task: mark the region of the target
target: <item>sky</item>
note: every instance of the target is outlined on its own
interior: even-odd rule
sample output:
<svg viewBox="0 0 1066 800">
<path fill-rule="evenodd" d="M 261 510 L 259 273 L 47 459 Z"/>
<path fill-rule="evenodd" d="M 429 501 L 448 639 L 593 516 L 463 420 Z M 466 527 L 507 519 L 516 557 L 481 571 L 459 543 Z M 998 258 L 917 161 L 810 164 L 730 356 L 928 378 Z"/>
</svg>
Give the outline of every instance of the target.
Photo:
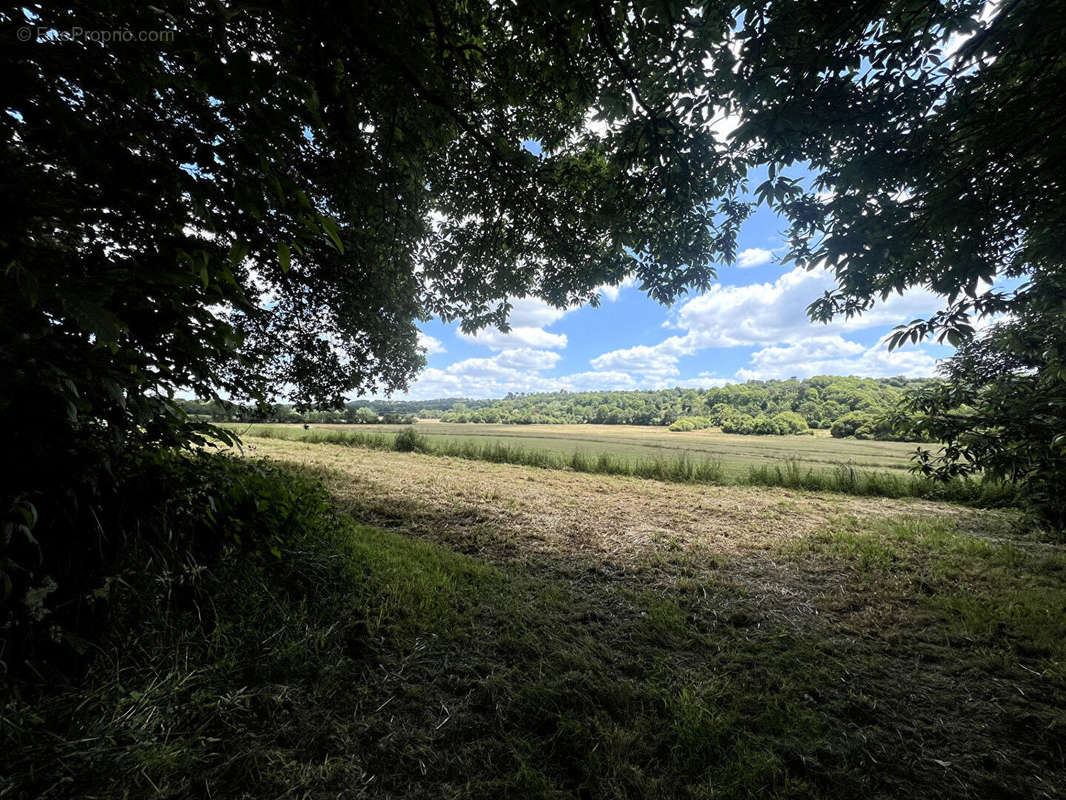
<svg viewBox="0 0 1066 800">
<path fill-rule="evenodd" d="M 650 299 L 635 286 L 603 287 L 601 306 L 559 310 L 533 298 L 516 299 L 509 334 L 491 328 L 470 336 L 460 332 L 458 325 L 434 320 L 420 326 L 428 365 L 400 398 L 427 399 L 446 397 L 497 398 L 510 392 L 707 387 L 749 380 L 832 375 L 929 377 L 935 373 L 938 360 L 949 357 L 954 349 L 926 341 L 889 352 L 884 340 L 894 327 L 946 307 L 946 300 L 920 288 L 890 298 L 859 317 L 825 324 L 810 322 L 805 308 L 835 283 L 827 269 L 805 270 L 783 261 L 785 220 L 763 205 L 747 221 L 741 233 L 736 263 L 717 265 L 718 280 L 707 293 L 685 295 L 667 308 Z M 727 116 L 716 123 L 715 132 L 725 139 L 740 120 Z M 956 33 L 946 42 L 945 51 L 954 54 L 971 33 Z M 989 1 L 981 10 L 980 21 L 989 20 L 998 4 Z M 540 153 L 535 141 L 523 143 L 534 153 Z M 977 321 L 978 328 L 994 321 Z"/>
<path fill-rule="evenodd" d="M 783 262 L 785 221 L 768 208 L 760 207 L 742 228 L 736 263 L 717 265 L 718 280 L 707 293 L 685 295 L 669 307 L 658 304 L 632 284 L 601 288 L 601 305 L 562 310 L 530 297 L 515 299 L 508 333 L 490 327 L 470 336 L 461 332 L 457 323 L 446 324 L 436 319 L 420 325 L 428 366 L 398 398 L 499 397 L 514 392 L 711 387 L 733 382 L 830 374 L 834 375 L 926 377 L 935 374 L 937 360 L 950 355 L 952 348 L 929 343 L 909 345 L 890 354 L 884 340 L 894 327 L 943 308 L 944 299 L 921 289 L 890 298 L 858 318 L 823 324 L 809 321 L 806 306 L 835 284 L 829 271 L 820 268 L 810 271 Z"/>
</svg>

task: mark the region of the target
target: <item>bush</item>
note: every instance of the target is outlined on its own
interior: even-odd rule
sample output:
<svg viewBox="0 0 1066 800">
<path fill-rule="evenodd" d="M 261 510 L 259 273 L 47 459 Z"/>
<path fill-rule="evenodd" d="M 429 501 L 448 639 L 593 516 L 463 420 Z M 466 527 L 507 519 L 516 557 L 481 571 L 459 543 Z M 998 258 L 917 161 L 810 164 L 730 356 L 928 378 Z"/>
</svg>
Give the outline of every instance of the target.
<svg viewBox="0 0 1066 800">
<path fill-rule="evenodd" d="M 861 430 L 863 434 L 861 438 L 872 438 L 867 435 L 875 419 L 872 414 L 860 411 L 853 411 L 837 419 L 830 428 L 831 437 L 842 438 L 856 436 Z"/>
<path fill-rule="evenodd" d="M 139 450 L 109 459 L 109 470 L 91 483 L 82 476 L 56 481 L 56 490 L 25 495 L 10 508 L 12 534 L 0 552 L 0 583 L 9 589 L 0 596 L 0 657 L 6 670 L 17 675 L 27 672 L 77 674 L 87 665 L 85 642 L 91 641 L 109 616 L 106 588 L 116 576 L 116 565 L 133 548 L 170 578 L 176 598 L 187 592 L 187 578 L 227 549 L 239 549 L 249 557 L 278 558 L 286 541 L 298 534 L 327 509 L 325 492 L 314 481 L 299 478 L 268 462 L 202 452 L 182 453 L 172 450 Z"/>
<path fill-rule="evenodd" d="M 776 414 L 773 418 L 776 424 L 783 429 L 781 433 L 790 434 L 798 434 L 805 433 L 809 430 L 807 422 L 800 413 L 786 411 Z"/>
<path fill-rule="evenodd" d="M 754 420 L 751 416 L 737 412 L 733 412 L 722 416 L 721 422 L 721 428 L 723 432 L 748 435 L 755 433 Z"/>
<path fill-rule="evenodd" d="M 689 431 L 705 429 L 713 426 L 712 420 L 706 417 L 688 416 L 679 418 L 667 428 L 671 431 Z"/>
<path fill-rule="evenodd" d="M 393 442 L 393 449 L 399 452 L 427 452 L 429 449 L 429 444 L 425 436 L 417 433 L 413 426 L 408 426 L 395 435 Z"/>
</svg>

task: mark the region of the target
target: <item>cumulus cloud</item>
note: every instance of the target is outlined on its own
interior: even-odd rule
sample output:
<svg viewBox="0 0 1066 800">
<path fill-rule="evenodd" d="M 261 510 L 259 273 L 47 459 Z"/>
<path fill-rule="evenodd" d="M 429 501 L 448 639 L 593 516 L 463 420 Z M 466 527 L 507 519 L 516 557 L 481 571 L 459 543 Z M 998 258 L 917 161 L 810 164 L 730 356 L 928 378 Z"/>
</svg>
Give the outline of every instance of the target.
<svg viewBox="0 0 1066 800">
<path fill-rule="evenodd" d="M 556 379 L 543 376 L 542 372 L 553 368 L 561 356 L 554 352 L 529 348 L 504 349 L 491 357 L 462 359 L 442 369 L 430 368 L 423 371 L 410 387 L 407 397 L 424 399 L 449 396 L 478 397 L 497 397 L 509 392 L 547 391 L 563 388 Z"/>
<path fill-rule="evenodd" d="M 758 351 L 752 355 L 752 363 L 765 368 L 784 364 L 790 365 L 799 363 L 851 357 L 864 352 L 866 348 L 862 345 L 838 336 L 818 336 L 783 346 L 771 346 Z"/>
<path fill-rule="evenodd" d="M 544 328 L 559 320 L 572 309 L 558 309 L 539 299 L 530 297 L 523 297 L 511 300 L 512 308 L 508 318 L 511 330 L 504 332 L 496 328 L 486 328 L 471 334 L 459 332 L 459 337 L 474 344 L 483 345 L 495 350 L 525 347 L 559 349 L 567 347 L 567 335 L 548 332 Z"/>
<path fill-rule="evenodd" d="M 501 350 L 509 348 L 522 347 L 561 349 L 566 347 L 568 342 L 566 334 L 557 334 L 546 331 L 539 327 L 525 326 L 514 326 L 507 333 L 494 328 L 483 329 L 473 334 L 458 332 L 459 337 L 474 344 L 483 345 L 495 350 Z"/>
<path fill-rule="evenodd" d="M 923 347 L 895 351 L 890 353 L 884 345 L 880 343 L 868 348 L 840 337 L 824 337 L 822 341 L 809 340 L 780 347 L 768 347 L 753 353 L 749 367 L 738 369 L 736 375 L 739 380 L 758 380 L 781 379 L 792 377 L 805 378 L 820 374 L 857 375 L 868 377 L 927 377 L 935 372 L 936 358 Z"/>
<path fill-rule="evenodd" d="M 760 248 L 749 248 L 738 253 L 736 261 L 737 266 L 741 268 L 749 268 L 768 263 L 772 259 L 773 255 L 772 251 Z"/>
<path fill-rule="evenodd" d="M 616 285 L 609 285 L 605 284 L 597 287 L 603 297 L 609 301 L 613 302 L 617 300 L 622 289 L 630 288 L 636 285 L 636 279 L 631 276 L 627 276 L 622 282 Z"/>
<path fill-rule="evenodd" d="M 590 360 L 593 368 L 623 371 L 640 376 L 646 381 L 660 382 L 679 373 L 679 359 L 712 348 L 747 346 L 764 348 L 753 354 L 751 363 L 735 374 L 740 380 L 820 374 L 905 375 L 932 375 L 936 360 L 925 351 L 907 349 L 891 353 L 881 344 L 869 349 L 842 336 L 850 331 L 893 325 L 931 313 L 941 306 L 941 299 L 929 291 L 915 290 L 892 296 L 858 318 L 835 320 L 827 325 L 811 322 L 805 310 L 811 301 L 837 284 L 830 270 L 795 268 L 771 282 L 737 286 L 714 285 L 709 291 L 682 304 L 671 327 L 684 332 L 652 345 L 643 345 L 606 352 Z"/>
<path fill-rule="evenodd" d="M 440 340 L 423 332 L 419 331 L 418 336 L 418 346 L 423 349 L 427 355 L 437 354 L 446 352 L 446 348 Z"/>
<path fill-rule="evenodd" d="M 493 361 L 502 367 L 514 369 L 539 371 L 553 368 L 557 362 L 561 358 L 560 354 L 549 351 L 526 348 L 504 350 L 494 357 Z"/>
<path fill-rule="evenodd" d="M 912 290 L 902 295 L 893 295 L 862 315 L 849 320 L 837 319 L 827 325 L 812 323 L 805 311 L 810 302 L 837 284 L 830 270 L 822 268 L 807 270 L 797 267 L 771 282 L 739 286 L 714 285 L 709 291 L 686 302 L 678 311 L 676 326 L 687 331 L 685 345 L 689 352 L 709 347 L 774 344 L 823 335 L 894 324 L 933 312 L 941 306 L 940 298 L 927 290 Z"/>
<path fill-rule="evenodd" d="M 649 380 L 661 380 L 680 373 L 677 364 L 679 356 L 684 354 L 684 349 L 676 346 L 681 342 L 680 337 L 673 337 L 657 345 L 651 346 L 639 345 L 634 347 L 607 352 L 590 360 L 590 365 L 596 370 L 612 370 L 638 374 Z"/>
<path fill-rule="evenodd" d="M 556 377 L 542 374 L 554 367 L 561 356 L 555 352 L 524 348 L 503 351 L 489 358 L 471 358 L 456 362 L 442 369 L 431 368 L 424 370 L 404 396 L 411 399 L 428 399 L 442 397 L 469 397 L 474 398 L 501 397 L 510 392 L 533 392 L 629 389 L 638 388 L 638 382 L 629 374 L 621 371 L 597 370 Z"/>
<path fill-rule="evenodd" d="M 551 324 L 560 319 L 572 309 L 562 309 L 552 306 L 540 299 L 531 297 L 522 297 L 511 301 L 512 308 L 508 320 L 512 326 L 533 327 L 544 327 Z"/>
</svg>

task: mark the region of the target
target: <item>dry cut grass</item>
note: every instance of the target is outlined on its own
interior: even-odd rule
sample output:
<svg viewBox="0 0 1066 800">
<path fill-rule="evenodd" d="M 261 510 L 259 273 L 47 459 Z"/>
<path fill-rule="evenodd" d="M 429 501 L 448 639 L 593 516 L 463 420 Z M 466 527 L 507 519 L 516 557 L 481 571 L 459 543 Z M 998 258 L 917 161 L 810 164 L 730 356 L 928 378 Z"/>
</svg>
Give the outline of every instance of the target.
<svg viewBox="0 0 1066 800">
<path fill-rule="evenodd" d="M 350 449 L 271 439 L 254 439 L 249 452 L 320 468 L 334 496 L 360 520 L 440 541 L 465 552 L 526 558 L 532 555 L 589 559 L 623 570 L 644 563 L 656 553 L 700 550 L 724 555 L 769 550 L 823 528 L 828 520 L 844 516 L 897 519 L 908 516 L 948 515 L 967 528 L 990 534 L 1010 520 L 1010 515 L 912 499 L 859 498 L 836 494 L 728 486 L 693 486 L 640 479 L 531 468 L 422 455 Z"/>
</svg>

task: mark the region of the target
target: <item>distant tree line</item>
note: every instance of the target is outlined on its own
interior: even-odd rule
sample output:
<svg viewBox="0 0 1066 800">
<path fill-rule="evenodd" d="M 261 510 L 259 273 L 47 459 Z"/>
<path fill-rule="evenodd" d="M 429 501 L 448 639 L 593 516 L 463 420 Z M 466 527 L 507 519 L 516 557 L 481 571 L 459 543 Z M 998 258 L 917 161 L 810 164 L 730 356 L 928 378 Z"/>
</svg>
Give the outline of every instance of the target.
<svg viewBox="0 0 1066 800">
<path fill-rule="evenodd" d="M 878 439 L 907 438 L 890 419 L 906 392 L 928 386 L 935 381 L 924 379 L 816 376 L 808 379 L 756 381 L 705 389 L 676 388 L 652 391 L 555 392 L 551 393 L 516 394 L 476 406 L 470 401 L 459 402 L 438 416 L 443 422 L 513 424 L 620 424 L 669 426 L 673 430 L 692 430 L 720 426 L 724 432 L 747 434 L 797 434 L 813 429 L 830 429 L 833 436 Z"/>
<path fill-rule="evenodd" d="M 815 429 L 829 429 L 833 436 L 888 440 L 920 440 L 918 433 L 905 433 L 898 419 L 898 405 L 907 392 L 937 383 L 928 379 L 886 378 L 882 379 L 820 376 L 803 380 L 793 379 L 749 382 L 705 389 L 673 389 L 638 391 L 511 393 L 502 399 L 440 399 L 427 401 L 357 400 L 335 410 L 298 411 L 290 405 L 244 406 L 219 402 L 181 401 L 185 412 L 206 421 L 375 424 L 406 424 L 422 418 L 454 423 L 523 424 L 611 424 L 667 426 L 673 431 L 687 431 L 717 427 L 728 433 L 770 435 L 806 434 Z"/>
<path fill-rule="evenodd" d="M 291 404 L 248 405 L 218 401 L 178 400 L 177 404 L 193 419 L 204 422 L 289 423 L 325 424 L 410 424 L 417 420 L 417 416 L 410 412 L 390 407 L 387 403 L 381 405 L 352 402 L 338 409 L 299 411 Z"/>
</svg>

